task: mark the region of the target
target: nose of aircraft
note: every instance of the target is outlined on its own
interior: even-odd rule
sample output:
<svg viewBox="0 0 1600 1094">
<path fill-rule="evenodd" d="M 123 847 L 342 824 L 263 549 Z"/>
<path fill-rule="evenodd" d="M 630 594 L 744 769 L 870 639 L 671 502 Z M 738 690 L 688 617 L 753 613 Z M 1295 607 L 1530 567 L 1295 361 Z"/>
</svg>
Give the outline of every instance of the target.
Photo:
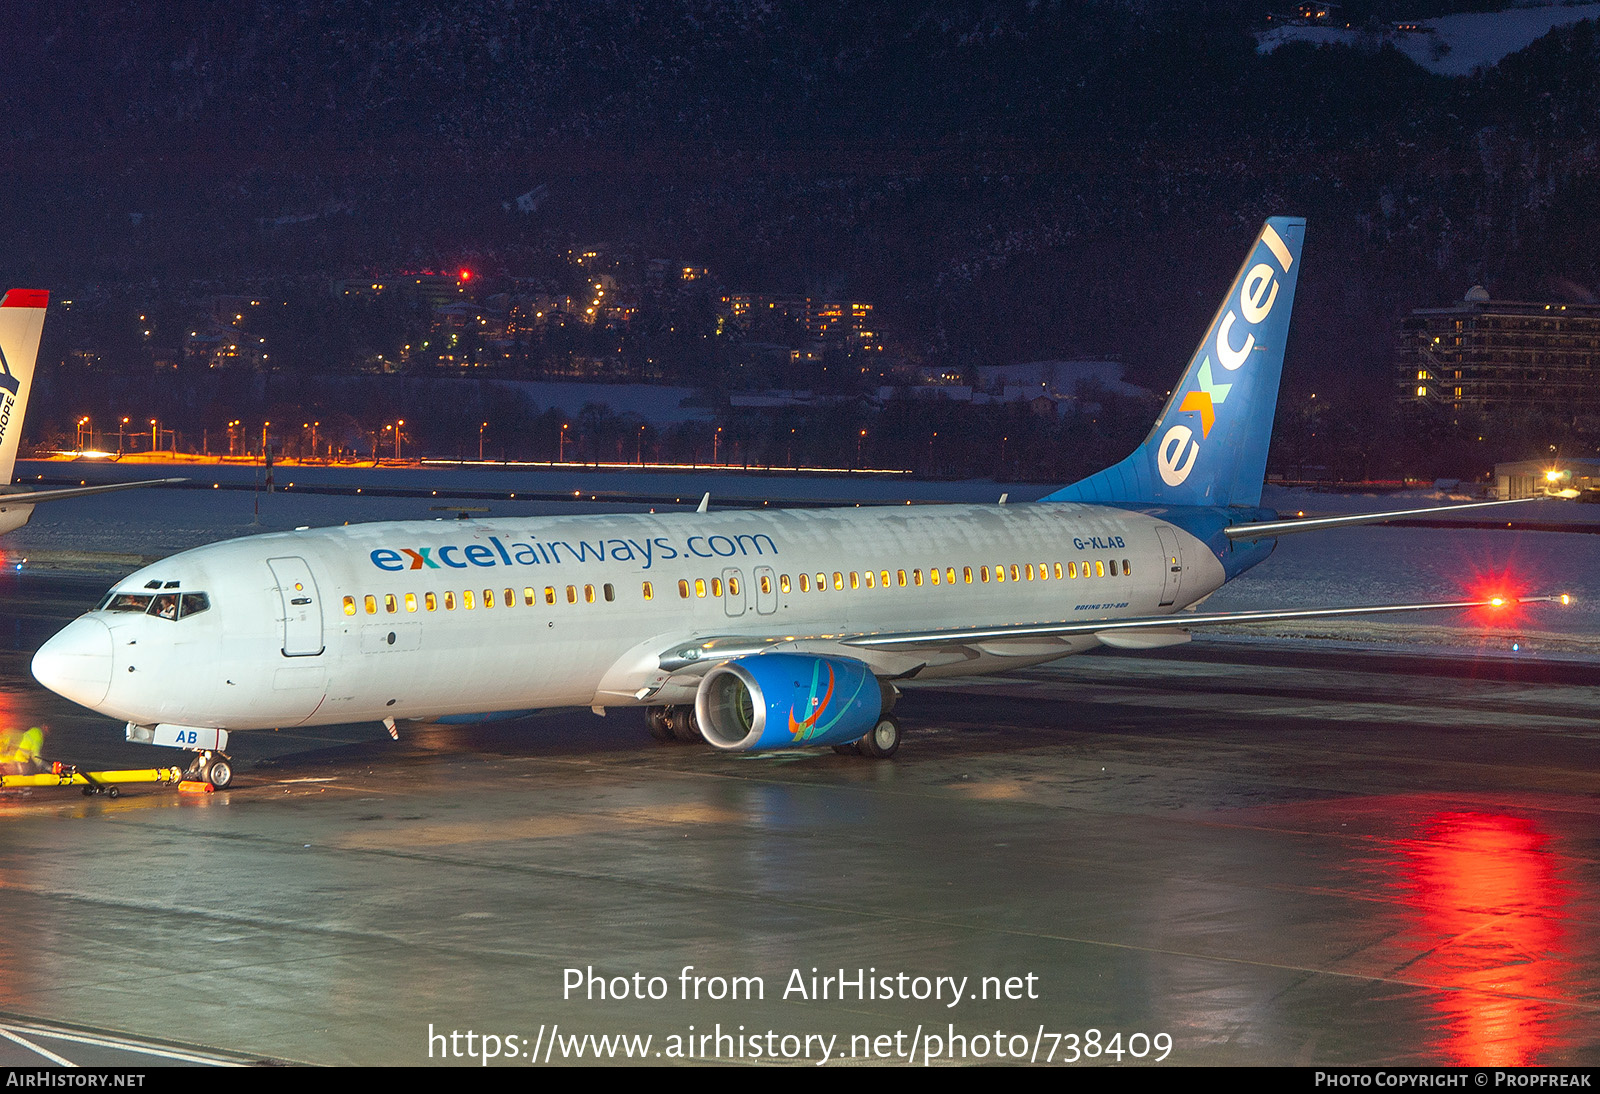
<svg viewBox="0 0 1600 1094">
<path fill-rule="evenodd" d="M 111 680 L 113 663 L 113 644 L 110 630 L 98 619 L 84 617 L 74 621 L 47 641 L 32 659 L 32 673 L 38 681 L 51 690 L 79 704 L 93 708 L 106 698 Z"/>
</svg>

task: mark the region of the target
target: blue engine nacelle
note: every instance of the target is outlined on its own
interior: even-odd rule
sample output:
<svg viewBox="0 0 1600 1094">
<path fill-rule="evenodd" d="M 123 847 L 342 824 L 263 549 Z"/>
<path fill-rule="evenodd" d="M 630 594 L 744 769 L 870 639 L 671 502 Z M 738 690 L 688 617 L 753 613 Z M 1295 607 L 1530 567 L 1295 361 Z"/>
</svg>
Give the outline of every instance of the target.
<svg viewBox="0 0 1600 1094">
<path fill-rule="evenodd" d="M 712 746 L 729 752 L 843 744 L 858 740 L 874 728 L 884 708 L 882 688 L 870 669 L 859 661 L 784 653 L 769 653 L 738 658 L 715 666 L 704 676 L 696 696 L 696 715 L 703 736 Z"/>
</svg>

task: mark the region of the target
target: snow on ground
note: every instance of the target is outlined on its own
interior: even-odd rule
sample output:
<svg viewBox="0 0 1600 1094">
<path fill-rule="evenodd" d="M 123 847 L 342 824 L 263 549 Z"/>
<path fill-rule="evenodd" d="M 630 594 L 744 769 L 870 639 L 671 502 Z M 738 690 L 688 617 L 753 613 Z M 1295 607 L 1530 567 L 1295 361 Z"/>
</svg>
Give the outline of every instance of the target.
<svg viewBox="0 0 1600 1094">
<path fill-rule="evenodd" d="M 1345 45 L 1375 50 L 1388 43 L 1427 70 L 1446 76 L 1467 76 L 1479 68 L 1493 66 L 1509 54 L 1520 51 L 1555 28 L 1586 19 L 1600 18 L 1600 4 L 1517 8 L 1498 12 L 1458 14 L 1422 21 L 1432 32 L 1382 32 L 1319 26 L 1282 26 L 1257 34 L 1259 52 L 1266 53 L 1292 41 L 1305 41 L 1317 45 Z"/>
<path fill-rule="evenodd" d="M 453 518 L 451 491 L 520 489 L 582 494 L 578 500 L 465 499 L 461 505 L 486 506 L 496 517 L 647 510 L 651 503 L 605 501 L 624 493 L 677 494 L 683 502 L 654 505 L 670 512 L 691 510 L 704 490 L 721 497 L 855 501 L 874 504 L 932 501 L 993 502 L 1005 490 L 1019 503 L 1050 489 L 1043 486 L 1014 487 L 985 481 L 943 483 L 894 478 L 852 478 L 697 472 L 577 471 L 498 472 L 472 469 L 277 469 L 278 484 L 315 479 L 345 487 L 427 489 L 428 496 L 404 498 L 216 489 L 136 490 L 41 505 L 31 523 L 0 540 L 0 551 L 9 561 L 97 569 L 111 579 L 138 566 L 140 557 L 159 557 L 208 542 L 261 532 L 382 520 Z M 1269 560 L 1219 591 L 1202 606 L 1207 611 L 1393 603 L 1471 598 L 1500 591 L 1575 594 L 1572 607 L 1531 606 L 1501 615 L 1434 613 L 1377 620 L 1331 620 L 1251 628 L 1254 635 L 1389 645 L 1474 647 L 1488 650 L 1600 655 L 1600 534 L 1374 526 L 1284 536 Z M 1449 503 L 1463 498 L 1433 490 L 1337 495 L 1268 487 L 1263 504 L 1289 513 L 1369 512 Z M 1595 525 L 1600 507 L 1551 500 L 1513 511 L 1517 518 Z M 250 482 L 260 468 L 200 466 L 178 471 L 198 482 Z M 126 464 L 97 470 L 106 478 L 143 478 L 175 472 Z M 73 473 L 59 465 L 29 463 L 26 475 Z M 1242 629 L 1229 629 L 1224 640 L 1241 641 Z"/>
</svg>

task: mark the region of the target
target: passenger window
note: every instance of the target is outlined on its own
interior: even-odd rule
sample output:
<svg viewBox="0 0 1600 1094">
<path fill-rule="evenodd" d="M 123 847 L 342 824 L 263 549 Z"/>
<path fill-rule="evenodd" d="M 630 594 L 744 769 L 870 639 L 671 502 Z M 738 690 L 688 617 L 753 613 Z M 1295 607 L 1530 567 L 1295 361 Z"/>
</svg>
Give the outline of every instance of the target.
<svg viewBox="0 0 1600 1094">
<path fill-rule="evenodd" d="M 1117 561 L 1114 559 L 1109 561 L 1109 572 L 1111 576 L 1117 576 L 1118 572 L 1117 565 Z"/>
<path fill-rule="evenodd" d="M 922 584 L 922 573 L 919 568 L 912 571 L 914 586 L 920 587 Z M 902 570 L 900 584 L 904 585 L 905 583 Z"/>
<path fill-rule="evenodd" d="M 1034 573 L 1032 564 L 1025 564 L 1024 569 L 1025 576 L 1027 580 L 1032 581 L 1034 578 Z"/>
<path fill-rule="evenodd" d="M 366 614 L 373 615 L 377 613 L 376 598 L 371 594 L 364 596 L 363 601 Z"/>
<path fill-rule="evenodd" d="M 352 616 L 356 614 L 356 606 L 354 596 L 343 596 L 343 610 L 345 615 Z"/>
<path fill-rule="evenodd" d="M 653 590 L 651 582 L 645 581 L 642 585 L 642 589 L 643 599 L 648 601 L 653 599 Z"/>
<path fill-rule="evenodd" d="M 885 570 L 880 572 L 881 586 L 886 589 L 890 587 L 890 576 L 889 571 Z M 902 574 L 902 579 L 901 584 L 904 583 Z"/>
<path fill-rule="evenodd" d="M 989 581 L 989 568 L 986 566 L 980 568 L 980 583 L 986 583 Z"/>
<path fill-rule="evenodd" d="M 1067 574 L 1068 578 L 1076 578 L 1077 576 L 1076 562 L 1069 562 L 1067 565 Z"/>
<path fill-rule="evenodd" d="M 605 583 L 602 587 L 603 598 L 607 602 L 614 602 L 615 598 L 614 586 L 610 583 Z"/>
<path fill-rule="evenodd" d="M 186 618 L 192 615 L 209 610 L 209 600 L 207 594 L 201 593 L 186 593 L 181 596 L 181 603 L 180 618 Z M 353 602 L 351 606 L 353 611 Z"/>
<path fill-rule="evenodd" d="M 952 567 L 948 567 L 946 571 L 947 584 L 954 585 L 956 582 L 955 569 Z"/>
<path fill-rule="evenodd" d="M 568 604 L 575 604 L 577 601 L 577 593 L 576 586 L 569 584 L 566 588 L 566 600 Z"/>
<path fill-rule="evenodd" d="M 1062 578 L 1063 574 L 1062 564 L 1058 563 L 1053 564 L 1054 576 L 1058 580 Z"/>
<path fill-rule="evenodd" d="M 1084 578 L 1088 578 L 1092 576 L 1092 563 L 1088 560 L 1083 560 L 1081 572 Z"/>
<path fill-rule="evenodd" d="M 536 593 L 534 587 L 525 587 L 524 592 L 524 600 L 525 606 L 534 606 L 536 602 Z"/>
<path fill-rule="evenodd" d="M 447 611 L 453 611 L 456 607 L 456 603 L 455 596 L 453 591 L 447 591 L 444 595 L 444 606 Z"/>
<path fill-rule="evenodd" d="M 595 602 L 595 587 L 591 584 L 584 585 L 584 598 L 585 602 L 591 604 Z"/>
<path fill-rule="evenodd" d="M 801 593 L 809 592 L 809 578 L 807 574 L 803 573 L 799 575 L 799 589 Z"/>
<path fill-rule="evenodd" d="M 858 590 L 860 587 L 859 572 L 852 571 L 850 574 L 850 586 L 852 590 Z"/>
<path fill-rule="evenodd" d="M 739 580 L 736 576 L 728 579 L 728 590 L 730 596 L 738 596 L 740 591 L 739 584 Z"/>
<path fill-rule="evenodd" d="M 841 572 L 835 571 L 833 574 L 833 586 L 835 590 L 842 590 L 844 587 L 843 576 Z"/>
<path fill-rule="evenodd" d="M 696 598 L 704 598 L 706 595 L 706 583 L 704 579 L 695 579 L 694 586 Z"/>
<path fill-rule="evenodd" d="M 689 595 L 689 586 L 686 579 L 680 579 L 678 582 L 678 589 L 681 599 L 687 599 Z"/>
<path fill-rule="evenodd" d="M 385 594 L 384 603 L 386 613 L 393 614 L 397 611 L 397 601 L 394 594 Z"/>
<path fill-rule="evenodd" d="M 870 589 L 874 587 L 874 575 L 872 571 L 865 571 L 865 587 Z"/>
<path fill-rule="evenodd" d="M 1131 562 L 1127 559 L 1123 559 L 1122 564 L 1123 576 L 1131 576 Z"/>
<path fill-rule="evenodd" d="M 973 576 L 971 566 L 965 566 L 962 568 L 963 582 L 970 585 L 973 581 Z"/>
<path fill-rule="evenodd" d="M 407 593 L 404 598 L 405 606 L 405 610 L 409 613 L 413 613 L 417 611 L 417 601 L 416 594 L 412 593 Z"/>
<path fill-rule="evenodd" d="M 514 606 L 515 600 L 515 595 L 513 589 L 508 588 L 503 591 L 504 595 L 502 603 L 506 607 L 510 607 Z"/>
<path fill-rule="evenodd" d="M 790 575 L 784 574 L 780 576 L 779 584 L 781 593 L 788 595 L 791 591 Z"/>
<path fill-rule="evenodd" d="M 474 593 L 470 590 L 464 590 L 462 596 L 463 607 L 467 610 L 475 610 L 475 602 Z"/>
<path fill-rule="evenodd" d="M 487 609 L 492 609 L 495 605 L 495 595 L 493 589 L 485 589 L 483 592 L 483 606 Z"/>
<path fill-rule="evenodd" d="M 1095 577 L 1105 577 L 1105 568 L 1102 561 L 1097 560 L 1095 563 Z"/>
<path fill-rule="evenodd" d="M 437 610 L 437 599 L 435 594 L 431 592 L 424 593 L 424 606 L 426 611 L 431 612 Z"/>
<path fill-rule="evenodd" d="M 772 591 L 772 585 L 770 577 L 766 575 L 762 575 L 759 579 L 759 591 L 763 594 L 770 594 Z"/>
<path fill-rule="evenodd" d="M 544 592 L 544 603 L 547 605 L 554 605 L 556 602 L 556 591 L 555 587 L 545 587 Z"/>
<path fill-rule="evenodd" d="M 941 584 L 941 572 L 939 568 L 935 567 L 930 569 L 929 574 L 932 584 L 937 586 L 937 585 Z"/>
</svg>

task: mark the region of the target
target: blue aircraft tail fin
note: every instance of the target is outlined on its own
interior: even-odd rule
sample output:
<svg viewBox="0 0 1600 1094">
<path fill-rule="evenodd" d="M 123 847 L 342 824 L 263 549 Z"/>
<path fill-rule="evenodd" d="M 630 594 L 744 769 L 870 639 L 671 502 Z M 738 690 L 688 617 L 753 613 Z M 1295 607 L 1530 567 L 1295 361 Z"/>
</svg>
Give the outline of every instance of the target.
<svg viewBox="0 0 1600 1094">
<path fill-rule="evenodd" d="M 1305 227 L 1304 218 L 1273 217 L 1267 220 L 1184 374 L 1143 444 L 1122 462 L 1053 493 L 1041 500 L 1203 506 L 1257 506 L 1260 501 Z"/>
</svg>

